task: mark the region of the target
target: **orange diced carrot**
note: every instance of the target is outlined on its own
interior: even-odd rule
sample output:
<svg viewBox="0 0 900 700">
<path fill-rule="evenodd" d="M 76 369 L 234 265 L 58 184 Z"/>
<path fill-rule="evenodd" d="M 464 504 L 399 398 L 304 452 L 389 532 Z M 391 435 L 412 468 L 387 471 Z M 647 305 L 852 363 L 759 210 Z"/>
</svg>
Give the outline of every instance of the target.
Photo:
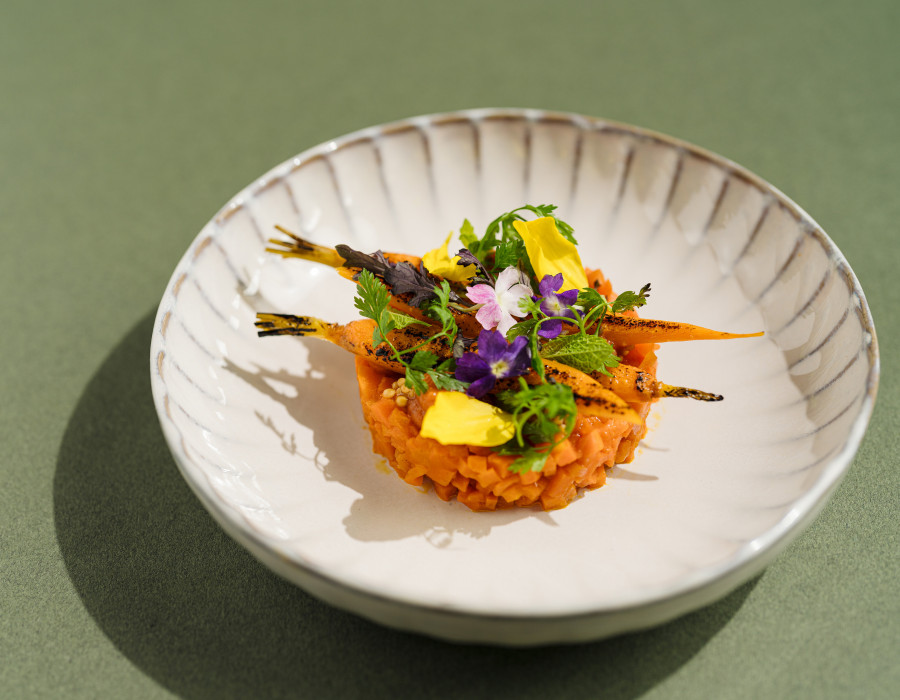
<svg viewBox="0 0 900 700">
<path fill-rule="evenodd" d="M 451 485 L 443 485 L 436 483 L 433 484 L 435 492 L 443 501 L 448 501 L 456 495 L 457 489 Z"/>
<path fill-rule="evenodd" d="M 553 455 L 558 466 L 563 466 L 575 461 L 580 456 L 579 453 L 573 445 L 570 439 L 565 440 L 553 450 Z"/>
</svg>

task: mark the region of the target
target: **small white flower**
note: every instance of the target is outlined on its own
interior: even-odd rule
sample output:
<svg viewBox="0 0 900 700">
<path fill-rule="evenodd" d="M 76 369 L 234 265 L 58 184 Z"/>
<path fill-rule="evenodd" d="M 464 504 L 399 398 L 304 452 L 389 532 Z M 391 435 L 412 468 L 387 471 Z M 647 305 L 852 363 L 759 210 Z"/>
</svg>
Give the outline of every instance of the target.
<svg viewBox="0 0 900 700">
<path fill-rule="evenodd" d="M 516 322 L 514 317 L 521 318 L 527 314 L 520 310 L 519 304 L 522 299 L 530 299 L 533 293 L 526 276 L 516 268 L 510 267 L 505 269 L 499 274 L 493 287 L 487 284 L 480 284 L 467 287 L 466 291 L 470 301 L 483 306 L 476 312 L 476 320 L 487 330 L 496 330 L 505 335 Z"/>
</svg>

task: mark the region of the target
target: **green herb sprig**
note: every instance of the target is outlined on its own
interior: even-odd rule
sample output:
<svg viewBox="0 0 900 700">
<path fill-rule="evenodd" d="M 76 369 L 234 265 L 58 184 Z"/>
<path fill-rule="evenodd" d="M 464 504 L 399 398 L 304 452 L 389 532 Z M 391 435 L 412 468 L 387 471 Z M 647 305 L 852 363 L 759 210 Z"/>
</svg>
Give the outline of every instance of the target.
<svg viewBox="0 0 900 700">
<path fill-rule="evenodd" d="M 618 366 L 619 360 L 611 344 L 601 336 L 602 321 L 607 313 L 620 313 L 645 305 L 650 291 L 650 284 L 646 284 L 639 292 L 623 292 L 611 304 L 596 289 L 587 288 L 580 290 L 575 304 L 568 307 L 573 316 L 552 316 L 544 313 L 538 301 L 525 300 L 519 305 L 522 311 L 531 317 L 516 324 L 507 333 L 508 340 L 520 335 L 528 336 L 532 350 L 535 370 L 543 377 L 542 359 L 554 360 L 587 373 L 598 372 L 610 376 L 609 370 Z M 542 324 L 551 320 L 558 320 L 577 327 L 574 332 L 559 335 L 555 338 L 541 341 L 538 332 Z"/>
<path fill-rule="evenodd" d="M 374 347 L 385 344 L 396 361 L 404 367 L 407 384 L 418 394 L 423 394 L 428 388 L 424 378 L 428 375 L 439 389 L 464 390 L 467 385 L 453 377 L 454 361 L 452 357 L 442 361 L 436 354 L 423 348 L 436 341 L 445 341 L 451 348 L 459 331 L 451 309 L 451 290 L 445 279 L 433 288 L 436 298 L 425 302 L 422 307 L 424 313 L 443 324 L 441 330 L 433 334 L 414 347 L 399 351 L 388 337 L 391 331 L 401 329 L 413 324 L 428 325 L 424 322 L 391 308 L 390 303 L 391 295 L 385 284 L 367 269 L 360 271 L 358 279 L 358 295 L 354 297 L 354 303 L 362 316 L 376 321 L 372 341 Z"/>
<path fill-rule="evenodd" d="M 501 454 L 518 455 L 517 459 L 509 466 L 509 470 L 516 473 L 542 470 L 551 451 L 570 435 L 574 427 L 577 411 L 572 389 L 567 386 L 553 382 L 529 385 L 520 376 L 518 389 L 500 392 L 497 396 L 497 404 L 513 416 L 516 430 L 515 436 L 498 450 Z"/>
<path fill-rule="evenodd" d="M 483 236 L 479 240 L 470 222 L 465 220 L 460 230 L 460 239 L 464 246 L 489 270 L 494 271 L 516 266 L 521 263 L 530 277 L 534 278 L 534 271 L 528 258 L 524 242 L 514 226 L 514 222 L 527 220 L 519 212 L 530 212 L 538 217 L 553 217 L 558 230 L 566 239 L 575 244 L 574 229 L 568 224 L 555 216 L 556 205 L 531 205 L 527 204 L 502 214 L 489 223 Z M 488 256 L 493 252 L 493 260 Z"/>
</svg>

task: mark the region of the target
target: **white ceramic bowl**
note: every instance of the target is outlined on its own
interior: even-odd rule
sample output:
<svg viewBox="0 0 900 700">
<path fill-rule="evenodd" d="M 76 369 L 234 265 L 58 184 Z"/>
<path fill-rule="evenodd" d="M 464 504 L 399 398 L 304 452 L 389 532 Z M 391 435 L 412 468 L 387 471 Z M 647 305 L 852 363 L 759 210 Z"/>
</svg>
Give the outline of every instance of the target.
<svg viewBox="0 0 900 700">
<path fill-rule="evenodd" d="M 273 169 L 235 196 L 202 230 L 178 264 L 160 305 L 151 347 L 152 388 L 162 427 L 183 476 L 222 527 L 266 565 L 325 601 L 391 626 L 455 640 L 521 645 L 594 639 L 663 622 L 719 598 L 763 569 L 816 516 L 845 473 L 862 438 L 874 403 L 879 373 L 875 333 L 862 291 L 839 250 L 809 216 L 776 189 L 742 168 L 701 148 L 638 128 L 576 115 L 527 110 L 476 110 L 410 119 L 361 131 L 310 149 Z M 658 404 L 649 434 L 634 463 L 612 469 L 607 484 L 562 510 L 477 513 L 406 485 L 375 455 L 359 409 L 351 356 L 321 341 L 285 337 L 258 339 L 253 324 L 256 311 L 288 312 L 344 321 L 354 318 L 353 286 L 328 269 L 262 252 L 277 223 L 324 244 L 422 254 L 468 218 L 481 230 L 493 216 L 525 203 L 556 203 L 561 217 L 574 225 L 584 263 L 604 269 L 618 289 L 654 285 L 645 316 L 684 321 L 735 332 L 767 331 L 762 339 L 670 344 L 659 351 L 661 380 L 723 393 L 727 400 L 713 405 L 673 399 Z"/>
</svg>

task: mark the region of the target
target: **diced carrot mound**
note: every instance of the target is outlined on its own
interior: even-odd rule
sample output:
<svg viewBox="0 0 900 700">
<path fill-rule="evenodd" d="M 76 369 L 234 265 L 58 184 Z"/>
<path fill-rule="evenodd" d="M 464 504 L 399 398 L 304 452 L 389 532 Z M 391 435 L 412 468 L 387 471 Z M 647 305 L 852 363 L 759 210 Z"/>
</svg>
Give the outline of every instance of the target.
<svg viewBox="0 0 900 700">
<path fill-rule="evenodd" d="M 451 484 L 461 491 L 467 491 L 469 486 L 469 479 L 463 476 L 457 472 L 455 476 L 451 480 Z"/>
<path fill-rule="evenodd" d="M 394 410 L 396 404 L 392 401 L 387 399 L 380 399 L 372 404 L 371 408 L 374 418 L 383 423 L 387 423 L 391 414 Z"/>
<path fill-rule="evenodd" d="M 499 496 L 503 495 L 506 490 L 515 485 L 520 484 L 520 480 L 517 474 L 513 474 L 495 484 L 491 490 L 495 495 Z M 515 500 L 517 496 L 506 500 Z"/>
<path fill-rule="evenodd" d="M 491 469 L 487 469 L 475 478 L 480 488 L 486 492 L 490 492 L 493 486 L 499 482 L 501 478 L 497 472 Z"/>
<path fill-rule="evenodd" d="M 526 500 L 530 503 L 533 503 L 539 499 L 546 486 L 546 483 L 542 484 L 536 482 L 535 484 L 522 486 L 521 490 L 523 495 L 516 502 L 518 505 L 521 501 Z"/>
<path fill-rule="evenodd" d="M 570 495 L 574 498 L 575 490 L 571 477 L 565 470 L 560 470 L 548 483 L 541 496 L 541 503 L 545 510 L 554 509 L 564 507 L 571 500 Z"/>
<path fill-rule="evenodd" d="M 492 494 L 476 490 L 457 493 L 457 499 L 462 503 L 474 511 L 480 511 L 495 510 L 498 506 L 499 499 Z"/>
<path fill-rule="evenodd" d="M 514 458 L 510 456 L 503 456 L 495 453 L 491 453 L 488 458 L 488 465 L 498 474 L 500 478 L 504 478 L 509 475 L 508 467 L 514 460 Z"/>
<path fill-rule="evenodd" d="M 450 484 L 456 473 L 451 467 L 445 464 L 440 464 L 435 462 L 433 457 L 431 462 L 426 469 L 426 475 L 434 482 L 443 486 Z"/>
<path fill-rule="evenodd" d="M 419 467 L 415 467 L 410 469 L 403 478 L 407 483 L 415 486 L 419 486 L 423 485 L 423 479 L 425 472 L 424 468 L 419 471 Z"/>
<path fill-rule="evenodd" d="M 577 459 L 580 456 L 570 440 L 567 439 L 555 448 L 553 452 L 554 459 L 557 465 L 564 466 Z"/>
<path fill-rule="evenodd" d="M 556 474 L 557 468 L 557 463 L 555 457 L 552 452 L 547 458 L 543 469 L 541 473 L 543 477 L 547 478 L 551 477 Z"/>
<path fill-rule="evenodd" d="M 383 391 L 397 379 L 397 375 L 360 356 L 355 359 L 363 414 L 372 434 L 374 451 L 384 456 L 402 479 L 413 485 L 431 485 L 438 497 L 446 502 L 454 498 L 475 512 L 515 507 L 539 506 L 545 510 L 563 508 L 573 500 L 581 489 L 596 489 L 605 483 L 607 466 L 631 461 L 637 444 L 647 430 L 645 424 L 633 425 L 625 421 L 600 418 L 579 413 L 571 435 L 553 450 L 541 471 L 517 473 L 508 470 L 515 456 L 499 454 L 487 447 L 456 445 L 442 445 L 435 440 L 419 436 L 422 417 L 435 398 L 436 392 L 432 390 L 409 401 L 407 406 L 399 407 L 393 399 L 382 398 Z M 626 357 L 639 363 L 644 372 L 656 373 L 655 346 L 634 346 Z M 651 405 L 647 402 L 630 404 L 643 419 L 648 413 Z M 601 275 L 599 292 L 603 293 L 608 283 Z"/>
<path fill-rule="evenodd" d="M 524 497 L 523 487 L 522 487 L 521 483 L 513 483 L 507 489 L 506 487 L 500 497 L 507 501 L 513 503 Z"/>
<path fill-rule="evenodd" d="M 435 483 L 433 486 L 436 493 L 442 500 L 447 501 L 451 500 L 457 493 L 457 489 L 451 485 L 442 485 Z"/>
<path fill-rule="evenodd" d="M 477 479 L 487 471 L 487 460 L 484 456 L 472 454 L 467 458 L 465 466 L 460 468 L 460 472 L 468 478 Z"/>
</svg>

